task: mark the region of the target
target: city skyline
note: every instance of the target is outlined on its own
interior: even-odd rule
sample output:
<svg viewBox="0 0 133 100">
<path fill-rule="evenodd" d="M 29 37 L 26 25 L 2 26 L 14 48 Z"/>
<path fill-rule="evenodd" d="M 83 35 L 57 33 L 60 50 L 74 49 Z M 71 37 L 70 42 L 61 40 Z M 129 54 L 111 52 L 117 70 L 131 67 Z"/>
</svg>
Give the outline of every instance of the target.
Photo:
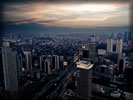
<svg viewBox="0 0 133 100">
<path fill-rule="evenodd" d="M 132 64 L 133 60 L 133 55 L 131 22 L 131 17 L 130 13 L 132 3 L 128 2 L 128 0 L 126 2 L 122 2 L 115 0 L 107 2 L 108 0 L 101 2 L 93 0 L 86 1 L 84 0 L 71 0 L 72 2 L 69 0 L 48 0 L 40 1 L 36 0 L 31 2 L 31 0 L 13 1 L 5 0 L 2 5 L 2 22 L 0 25 L 3 29 L 0 35 L 0 39 L 1 43 L 0 52 L 0 99 L 3 100 L 133 100 L 133 68 Z"/>
</svg>

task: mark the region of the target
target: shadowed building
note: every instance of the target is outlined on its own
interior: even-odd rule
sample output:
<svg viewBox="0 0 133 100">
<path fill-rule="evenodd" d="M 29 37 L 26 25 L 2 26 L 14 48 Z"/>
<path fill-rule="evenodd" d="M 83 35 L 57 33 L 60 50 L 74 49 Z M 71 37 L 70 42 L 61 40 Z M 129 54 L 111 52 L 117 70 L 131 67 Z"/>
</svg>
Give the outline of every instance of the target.
<svg viewBox="0 0 133 100">
<path fill-rule="evenodd" d="M 77 91 L 79 100 L 91 100 L 92 94 L 92 70 L 93 64 L 89 63 L 91 62 L 85 61 L 80 61 L 78 62 L 77 63 Z"/>
<path fill-rule="evenodd" d="M 23 52 L 25 56 L 26 66 L 26 70 L 29 71 L 32 69 L 32 61 L 31 52 L 29 51 L 23 51 Z"/>
<path fill-rule="evenodd" d="M 110 36 L 110 38 L 108 38 L 107 43 L 107 52 L 112 52 L 113 50 L 113 40 Z"/>
<path fill-rule="evenodd" d="M 13 45 L 10 43 L 6 42 L 4 43 L 3 44 L 2 51 L 3 65 L 4 75 L 4 79 L 5 89 L 10 92 L 16 92 L 18 89 L 18 68 L 17 64 L 18 66 L 17 62 L 18 64 L 17 57 L 17 52 L 12 49 L 14 48 Z"/>
</svg>

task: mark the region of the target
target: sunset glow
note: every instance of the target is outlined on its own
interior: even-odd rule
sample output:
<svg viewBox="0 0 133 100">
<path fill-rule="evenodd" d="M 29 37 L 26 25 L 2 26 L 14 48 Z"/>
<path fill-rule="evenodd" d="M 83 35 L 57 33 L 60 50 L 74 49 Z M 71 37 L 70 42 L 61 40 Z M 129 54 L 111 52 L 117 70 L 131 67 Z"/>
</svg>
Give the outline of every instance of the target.
<svg viewBox="0 0 133 100">
<path fill-rule="evenodd" d="M 100 27 L 123 26 L 129 26 L 129 5 L 127 4 L 85 4 L 63 4 L 45 3 L 41 3 L 37 2 L 39 3 L 34 3 L 22 4 L 24 3 L 16 4 L 6 4 L 4 8 L 4 21 L 9 21 L 13 23 L 14 24 L 20 24 L 33 23 L 40 24 L 46 26 L 50 26 L 69 27 Z"/>
</svg>

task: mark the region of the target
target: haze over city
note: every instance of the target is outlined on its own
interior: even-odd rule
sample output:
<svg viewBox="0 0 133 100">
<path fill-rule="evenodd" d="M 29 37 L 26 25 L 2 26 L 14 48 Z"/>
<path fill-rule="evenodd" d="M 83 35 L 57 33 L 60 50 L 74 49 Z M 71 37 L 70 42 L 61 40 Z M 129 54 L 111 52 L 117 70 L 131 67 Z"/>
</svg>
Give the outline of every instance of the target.
<svg viewBox="0 0 133 100">
<path fill-rule="evenodd" d="M 14 0 L 14 2 L 6 0 L 3 4 L 2 13 L 2 22 L 0 25 L 2 31 L 0 34 L 0 93 L 0 100 L 133 100 L 133 45 L 131 25 L 131 6 L 130 2 L 114 2 L 98 2 L 88 2 L 84 0 L 71 0 L 74 2 L 70 2 L 70 0 L 44 0 L 44 2 L 36 0 L 32 2 L 26 0 L 18 1 Z"/>
<path fill-rule="evenodd" d="M 5 33 L 13 32 L 17 33 L 17 32 L 21 33 L 22 32 L 26 33 L 30 33 L 40 32 L 41 33 L 53 30 L 53 32 L 64 31 L 68 32 L 68 30 L 74 32 L 72 31 L 81 32 L 101 32 L 108 31 L 112 32 L 117 31 L 115 32 L 127 30 L 127 32 L 130 25 L 130 7 L 129 3 L 96 3 L 82 2 L 72 3 L 68 2 L 64 3 L 36 2 L 27 2 L 25 3 L 8 3 L 3 5 L 3 23 L 5 30 L 4 34 Z M 34 32 L 32 30 L 34 27 Z"/>
</svg>

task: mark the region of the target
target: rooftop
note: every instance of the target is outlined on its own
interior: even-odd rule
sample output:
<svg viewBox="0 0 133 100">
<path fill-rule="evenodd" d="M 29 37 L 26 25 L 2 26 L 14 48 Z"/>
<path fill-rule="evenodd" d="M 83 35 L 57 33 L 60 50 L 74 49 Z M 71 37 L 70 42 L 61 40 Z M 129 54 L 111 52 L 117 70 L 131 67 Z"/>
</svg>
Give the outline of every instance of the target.
<svg viewBox="0 0 133 100">
<path fill-rule="evenodd" d="M 77 62 L 77 68 L 87 69 L 91 69 L 93 67 L 93 63 L 92 65 L 89 61 L 85 61 L 81 60 L 82 61 Z"/>
</svg>

